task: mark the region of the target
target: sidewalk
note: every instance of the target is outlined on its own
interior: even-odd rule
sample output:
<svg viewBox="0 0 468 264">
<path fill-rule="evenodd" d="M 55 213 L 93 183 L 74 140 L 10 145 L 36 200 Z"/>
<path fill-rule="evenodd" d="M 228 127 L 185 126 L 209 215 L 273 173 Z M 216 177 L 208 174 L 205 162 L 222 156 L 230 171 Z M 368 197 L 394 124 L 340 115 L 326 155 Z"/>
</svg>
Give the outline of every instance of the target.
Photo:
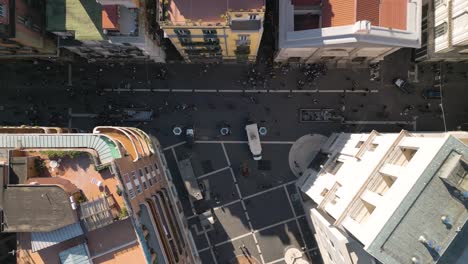
<svg viewBox="0 0 468 264">
<path fill-rule="evenodd" d="M 309 134 L 301 137 L 294 143 L 290 150 L 289 155 L 289 165 L 291 170 L 298 179 L 302 174 L 308 167 L 310 163 L 314 158 L 319 151 L 322 145 L 327 141 L 328 137 L 322 135 L 316 134 Z"/>
</svg>

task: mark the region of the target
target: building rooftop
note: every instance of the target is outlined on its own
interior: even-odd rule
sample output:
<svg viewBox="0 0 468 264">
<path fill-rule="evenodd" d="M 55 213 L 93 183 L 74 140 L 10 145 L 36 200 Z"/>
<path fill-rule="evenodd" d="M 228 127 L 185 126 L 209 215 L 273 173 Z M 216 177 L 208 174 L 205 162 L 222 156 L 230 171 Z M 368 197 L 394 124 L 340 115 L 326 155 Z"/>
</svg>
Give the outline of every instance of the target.
<svg viewBox="0 0 468 264">
<path fill-rule="evenodd" d="M 218 23 L 227 21 L 221 16 L 229 11 L 227 10 L 238 11 L 243 10 L 245 11 L 253 9 L 262 9 L 265 4 L 265 0 L 228 0 L 224 1 L 212 0 L 169 0 L 169 11 L 168 9 L 169 16 L 168 20 L 174 23 L 185 23 L 187 19 L 194 22 L 201 20 L 204 22 Z"/>
<path fill-rule="evenodd" d="M 102 6 L 102 25 L 103 29 L 110 30 L 119 30 L 119 7 L 116 5 L 104 5 L 106 6 Z"/>
<path fill-rule="evenodd" d="M 466 223 L 468 219 L 468 214 L 467 210 L 468 202 L 466 194 L 467 170 L 466 160 L 468 156 L 468 147 L 457 139 L 451 136 L 432 161 L 393 214 L 384 227 L 368 248 L 368 252 L 384 263 L 394 264 L 399 263 L 410 263 L 414 257 L 422 263 L 464 263 L 462 259 L 468 254 L 467 250 L 468 238 L 466 234 Z M 459 180 L 452 181 L 453 177 Z"/>
<path fill-rule="evenodd" d="M 7 232 L 34 232 L 32 231 L 43 232 L 50 231 L 72 224 L 76 222 L 76 215 L 71 207 L 68 194 L 60 187 L 52 185 L 18 185 L 20 186 L 11 185 L 3 191 L 4 229 Z"/>
<path fill-rule="evenodd" d="M 102 24 L 102 8 L 100 4 L 95 1 L 60 0 L 48 0 L 46 6 L 46 30 L 50 32 L 61 32 L 74 31 L 76 40 L 93 40 L 95 41 L 104 40 Z"/>
<path fill-rule="evenodd" d="M 84 234 L 79 222 L 63 227 L 53 231 L 47 232 L 35 232 L 31 233 L 31 243 L 32 251 L 35 252 L 40 250 L 57 244 L 70 239 Z"/>
<path fill-rule="evenodd" d="M 351 25 L 358 21 L 366 20 L 370 21 L 373 26 L 378 26 L 390 28 L 406 30 L 406 22 L 407 6 L 408 4 L 406 0 L 321 0 L 293 0 L 292 3 L 296 8 L 304 9 L 306 7 L 322 6 L 322 27 L 333 27 Z M 317 28 L 315 21 L 312 21 L 313 25 L 308 27 L 304 26 L 298 27 L 298 30 Z"/>
<path fill-rule="evenodd" d="M 86 249 L 86 245 L 84 244 L 80 244 L 76 246 L 63 251 L 59 253 L 60 260 L 62 264 L 91 264 L 91 262 L 88 256 Z"/>
</svg>

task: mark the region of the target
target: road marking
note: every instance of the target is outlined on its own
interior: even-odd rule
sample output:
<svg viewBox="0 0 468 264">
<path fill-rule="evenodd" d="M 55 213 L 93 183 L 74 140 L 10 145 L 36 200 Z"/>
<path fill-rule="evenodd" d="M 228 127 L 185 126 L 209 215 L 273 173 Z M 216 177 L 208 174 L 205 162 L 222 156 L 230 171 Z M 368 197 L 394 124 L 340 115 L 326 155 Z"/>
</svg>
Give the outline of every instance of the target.
<svg viewBox="0 0 468 264">
<path fill-rule="evenodd" d="M 244 199 L 249 199 L 265 193 L 268 192 L 281 188 L 282 188 L 293 183 L 297 181 L 298 180 L 295 180 L 288 182 L 271 188 L 266 190 L 261 191 L 251 195 L 245 196 Z"/>
<path fill-rule="evenodd" d="M 288 182 L 271 188 L 257 193 L 246 196 L 243 197 L 243 200 L 245 200 L 261 195 L 265 193 L 279 189 L 284 187 L 285 186 L 292 184 L 296 182 L 296 180 L 295 180 Z M 232 201 L 222 205 L 221 206 L 213 207 L 213 210 L 217 210 L 231 205 L 242 201 L 239 199 Z M 192 218 L 196 216 L 191 216 L 187 218 Z"/>
<path fill-rule="evenodd" d="M 238 184 L 236 179 L 235 174 L 231 166 L 231 162 L 227 153 L 224 143 L 221 143 L 222 148 L 227 162 L 229 167 L 229 169 L 239 197 L 241 205 L 242 205 L 247 222 L 251 233 L 254 237 L 255 242 L 258 244 L 254 233 L 254 229 L 249 216 L 247 212 L 247 209 L 244 201 Z M 263 264 L 265 263 L 263 257 L 262 253 L 260 249 L 257 244 L 257 250 L 261 259 L 262 263 Z"/>
<path fill-rule="evenodd" d="M 284 190 L 286 194 L 290 207 L 293 213 L 294 218 L 295 217 L 297 216 L 292 203 L 289 193 L 286 186 L 284 186 Z M 299 223 L 299 221 L 296 217 L 296 222 L 302 241 L 304 246 L 306 246 L 304 235 L 302 231 L 301 227 Z M 296 190 L 297 192 L 297 187 Z"/>
<path fill-rule="evenodd" d="M 200 250 L 198 250 L 198 253 L 201 253 L 202 252 L 210 249 L 210 247 L 205 247 L 207 248 L 204 248 Z"/>
<path fill-rule="evenodd" d="M 278 90 L 272 89 L 255 89 L 257 90 L 249 89 L 221 89 L 217 90 L 213 89 L 160 89 L 138 88 L 132 89 L 124 88 L 110 89 L 108 88 L 103 91 L 110 92 L 119 92 L 117 93 L 126 92 L 159 92 L 186 93 L 190 92 L 197 93 L 345 93 L 377 93 L 380 91 L 376 89 L 372 90 L 355 90 L 333 89 L 327 89 L 323 90 L 317 89 L 310 90 L 304 89 L 305 90 L 291 89 L 292 90 L 282 89 Z"/>
<path fill-rule="evenodd" d="M 229 239 L 222 242 L 220 242 L 214 245 L 215 246 L 217 247 L 218 246 L 233 242 L 237 240 L 241 239 L 250 235 L 254 235 L 250 232 L 248 233 L 246 233 L 242 235 Z"/>
<path fill-rule="evenodd" d="M 285 224 L 292 221 L 296 221 L 295 220 L 305 216 L 305 214 L 303 214 L 298 216 L 282 221 L 276 223 L 259 229 L 253 231 L 256 233 L 263 231 L 267 229 L 275 227 L 280 225 Z"/>
<path fill-rule="evenodd" d="M 187 142 L 184 141 L 180 142 L 176 144 L 163 148 L 164 151 L 168 150 L 172 148 L 174 148 L 181 145 L 186 144 L 186 143 Z"/>
<path fill-rule="evenodd" d="M 217 92 L 217 90 L 213 89 L 195 89 L 194 92 L 207 93 L 213 92 Z"/>
<path fill-rule="evenodd" d="M 227 153 L 226 149 L 224 145 L 225 144 L 221 142 L 221 144 L 226 160 L 228 164 L 228 166 L 231 166 L 231 163 Z M 234 178 L 234 182 L 236 182 L 235 176 Z M 231 170 L 232 172 L 232 169 Z M 233 175 L 234 177 L 234 174 Z"/>
<path fill-rule="evenodd" d="M 242 200 L 238 199 L 233 201 L 232 201 L 224 204 L 220 206 L 214 207 L 213 206 L 213 210 L 223 209 L 221 208 L 226 207 L 239 202 Z"/>
<path fill-rule="evenodd" d="M 196 178 L 199 179 L 197 180 L 208 177 L 209 176 L 225 170 L 231 168 L 228 166 L 223 168 L 210 172 L 211 173 L 207 173 Z"/>
<path fill-rule="evenodd" d="M 304 214 L 296 217 L 295 217 L 282 221 L 276 223 L 259 229 L 255 229 L 249 232 L 239 236 L 232 238 L 226 240 L 218 243 L 213 246 L 219 246 L 225 244 L 230 243 L 248 236 L 250 235 L 254 235 L 254 234 L 270 228 L 278 226 L 295 220 L 305 216 L 305 214 Z"/>
<path fill-rule="evenodd" d="M 267 263 L 265 264 L 273 264 L 284 261 L 284 258 L 280 258 L 282 259 L 278 259 Z"/>
</svg>

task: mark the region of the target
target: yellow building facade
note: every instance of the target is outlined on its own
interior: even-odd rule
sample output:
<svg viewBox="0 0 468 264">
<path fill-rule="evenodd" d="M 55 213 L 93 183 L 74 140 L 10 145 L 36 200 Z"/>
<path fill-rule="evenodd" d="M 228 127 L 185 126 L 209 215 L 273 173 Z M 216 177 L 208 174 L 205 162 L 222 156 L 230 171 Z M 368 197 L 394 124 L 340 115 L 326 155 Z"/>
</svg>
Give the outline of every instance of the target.
<svg viewBox="0 0 468 264">
<path fill-rule="evenodd" d="M 244 0 L 236 1 L 232 8 L 224 3 L 214 0 L 202 0 L 197 2 L 200 6 L 196 9 L 191 6 L 186 8 L 175 0 L 166 0 L 160 2 L 161 6 L 160 19 L 159 23 L 164 32 L 166 37 L 170 39 L 173 44 L 185 60 L 189 62 L 208 61 L 237 61 L 242 62 L 251 61 L 255 61 L 260 44 L 263 32 L 263 26 L 265 7 L 263 0 Z"/>
</svg>

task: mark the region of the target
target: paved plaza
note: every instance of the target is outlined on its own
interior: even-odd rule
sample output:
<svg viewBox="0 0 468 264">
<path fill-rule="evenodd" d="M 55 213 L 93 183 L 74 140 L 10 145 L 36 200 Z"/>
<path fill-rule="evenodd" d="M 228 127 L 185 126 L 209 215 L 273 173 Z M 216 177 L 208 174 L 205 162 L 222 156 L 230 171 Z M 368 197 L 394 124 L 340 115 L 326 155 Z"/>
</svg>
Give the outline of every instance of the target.
<svg viewBox="0 0 468 264">
<path fill-rule="evenodd" d="M 235 263 L 244 254 L 242 248 L 246 248 L 252 263 L 284 263 L 284 253 L 287 248 L 294 247 L 304 252 L 307 259 L 315 263 L 321 263 L 316 243 L 307 222 L 302 205 L 302 198 L 295 184 L 297 178 L 289 168 L 288 157 L 292 142 L 262 142 L 263 159 L 258 162 L 252 159 L 247 142 L 239 141 L 199 141 L 191 148 L 182 143 L 165 148 L 165 154 L 185 212 L 198 252 L 204 263 Z M 204 200 L 193 202 L 189 200 L 176 162 L 190 157 L 197 180 L 204 190 Z M 203 227 L 198 215 L 208 210 L 213 213 L 215 220 L 213 225 Z"/>
</svg>

